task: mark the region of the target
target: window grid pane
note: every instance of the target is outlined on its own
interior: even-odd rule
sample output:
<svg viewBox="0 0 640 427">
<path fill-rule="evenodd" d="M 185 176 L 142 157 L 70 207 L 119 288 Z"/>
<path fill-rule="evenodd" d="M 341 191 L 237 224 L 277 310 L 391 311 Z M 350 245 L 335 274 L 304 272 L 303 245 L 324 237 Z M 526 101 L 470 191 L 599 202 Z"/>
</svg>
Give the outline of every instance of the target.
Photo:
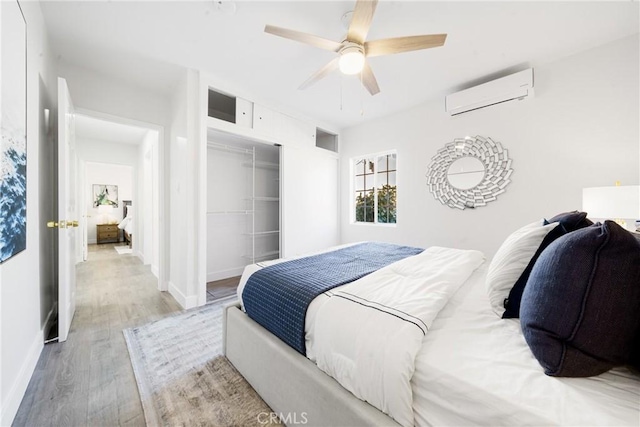
<svg viewBox="0 0 640 427">
<path fill-rule="evenodd" d="M 396 153 L 371 158 L 357 159 L 355 163 L 354 173 L 355 195 L 355 222 L 382 223 L 396 223 Z"/>
</svg>

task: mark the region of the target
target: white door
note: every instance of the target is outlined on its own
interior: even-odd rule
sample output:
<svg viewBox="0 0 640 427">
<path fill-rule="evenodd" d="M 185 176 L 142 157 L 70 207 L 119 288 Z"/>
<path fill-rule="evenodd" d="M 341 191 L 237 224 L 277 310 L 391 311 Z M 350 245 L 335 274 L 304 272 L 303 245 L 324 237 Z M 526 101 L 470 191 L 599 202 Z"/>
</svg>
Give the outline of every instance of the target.
<svg viewBox="0 0 640 427">
<path fill-rule="evenodd" d="M 87 261 L 88 257 L 88 217 L 89 217 L 87 209 L 88 203 L 86 191 L 82 191 L 81 188 L 75 188 L 79 191 L 76 192 L 81 214 L 80 225 L 79 230 L 75 231 L 81 235 L 77 240 L 81 246 L 81 249 L 77 251 L 78 253 L 78 262 L 82 262 Z M 86 182 L 86 162 L 78 162 L 79 170 L 79 178 L 77 182 L 80 183 Z"/>
<path fill-rule="evenodd" d="M 290 257 L 324 249 L 339 244 L 338 214 L 339 188 L 338 182 L 339 162 L 337 154 L 318 148 L 304 148 L 287 145 L 281 148 L 281 257 Z"/>
<path fill-rule="evenodd" d="M 77 162 L 75 142 L 75 113 L 65 78 L 58 78 L 58 199 L 59 257 L 58 334 L 60 342 L 66 341 L 75 311 L 76 285 L 76 228 L 78 224 L 78 208 L 76 200 L 76 174 Z"/>
</svg>

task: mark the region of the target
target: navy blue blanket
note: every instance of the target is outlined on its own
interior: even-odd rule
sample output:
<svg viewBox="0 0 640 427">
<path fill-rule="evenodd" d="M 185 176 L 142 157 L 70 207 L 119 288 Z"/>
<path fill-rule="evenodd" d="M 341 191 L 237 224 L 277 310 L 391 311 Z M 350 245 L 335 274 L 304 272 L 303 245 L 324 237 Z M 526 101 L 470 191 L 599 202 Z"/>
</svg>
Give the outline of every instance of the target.
<svg viewBox="0 0 640 427">
<path fill-rule="evenodd" d="M 242 298 L 246 312 L 253 319 L 300 353 L 306 356 L 305 335 L 305 318 L 308 307 L 312 300 L 322 293 L 341 285 L 354 281 L 396 261 L 421 253 L 423 249 L 384 243 L 363 243 L 334 251 L 304 258 L 284 262 L 264 268 L 252 274 L 248 280 L 243 291 Z"/>
</svg>

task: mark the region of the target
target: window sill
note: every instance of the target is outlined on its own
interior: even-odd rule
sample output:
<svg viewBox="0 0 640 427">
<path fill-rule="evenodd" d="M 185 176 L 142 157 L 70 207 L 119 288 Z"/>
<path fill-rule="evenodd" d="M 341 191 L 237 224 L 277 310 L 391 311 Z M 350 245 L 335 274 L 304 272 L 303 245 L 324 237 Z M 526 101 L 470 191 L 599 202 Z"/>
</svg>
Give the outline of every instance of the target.
<svg viewBox="0 0 640 427">
<path fill-rule="evenodd" d="M 398 223 L 382 223 L 362 222 L 357 222 L 353 221 L 349 224 L 351 225 L 362 226 L 371 226 L 387 228 L 396 228 L 397 224 Z"/>
</svg>

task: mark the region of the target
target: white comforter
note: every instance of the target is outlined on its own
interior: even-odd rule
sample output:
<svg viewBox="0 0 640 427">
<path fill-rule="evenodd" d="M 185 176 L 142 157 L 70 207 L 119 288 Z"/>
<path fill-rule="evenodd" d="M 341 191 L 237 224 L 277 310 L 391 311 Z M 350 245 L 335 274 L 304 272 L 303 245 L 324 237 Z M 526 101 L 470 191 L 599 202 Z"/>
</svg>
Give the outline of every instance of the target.
<svg viewBox="0 0 640 427">
<path fill-rule="evenodd" d="M 484 260 L 482 252 L 436 247 L 432 247 L 419 254 L 394 263 L 337 290 L 318 310 L 315 321 L 315 336 L 314 349 L 317 366 L 355 395 L 388 414 L 403 426 L 414 426 L 411 381 L 414 371 L 414 363 L 423 341 L 434 319 L 450 298 Z"/>
<path fill-rule="evenodd" d="M 483 253 L 476 251 L 432 247 L 419 254 L 394 263 L 356 281 L 325 293 L 314 299 L 307 312 L 305 326 L 307 350 L 307 357 L 351 392 L 389 415 L 404 426 L 414 425 L 411 383 L 414 370 L 414 362 L 423 340 L 434 319 L 450 298 L 484 260 Z M 244 286 L 250 275 L 262 267 L 283 261 L 283 259 L 246 267 L 237 292 L 241 302 Z"/>
</svg>

